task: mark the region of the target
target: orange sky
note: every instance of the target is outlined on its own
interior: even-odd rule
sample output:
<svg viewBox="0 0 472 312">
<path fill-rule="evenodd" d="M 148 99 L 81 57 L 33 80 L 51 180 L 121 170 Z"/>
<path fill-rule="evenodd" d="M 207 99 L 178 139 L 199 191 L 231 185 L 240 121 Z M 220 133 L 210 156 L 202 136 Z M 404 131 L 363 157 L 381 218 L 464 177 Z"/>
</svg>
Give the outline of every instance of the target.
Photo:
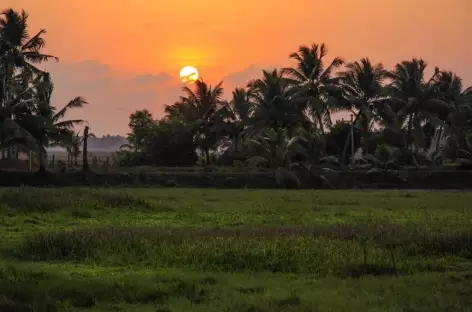
<svg viewBox="0 0 472 312">
<path fill-rule="evenodd" d="M 30 13 L 31 32 L 46 27 L 47 51 L 61 58 L 61 63 L 51 65 L 50 70 L 56 81 L 54 105 L 59 106 L 76 95 L 83 95 L 91 103 L 86 110 L 70 115 L 86 117 L 97 133 L 126 133 L 129 113 L 137 109 L 148 107 L 157 117 L 162 113 L 162 105 L 172 103 L 179 95 L 180 84 L 173 79 L 184 65 L 195 65 L 205 80 L 215 82 L 224 79 L 229 89 L 257 75 L 260 68 L 289 66 L 288 54 L 296 50 L 300 44 L 327 43 L 329 51 L 328 57 L 339 56 L 352 60 L 366 56 L 389 67 L 399 61 L 413 57 L 422 57 L 433 66 L 450 69 L 462 76 L 467 85 L 472 85 L 472 0 L 225 0 L 175 1 L 153 0 L 102 0 L 98 1 L 30 0 L 2 0 L 2 7 L 24 8 Z"/>
</svg>

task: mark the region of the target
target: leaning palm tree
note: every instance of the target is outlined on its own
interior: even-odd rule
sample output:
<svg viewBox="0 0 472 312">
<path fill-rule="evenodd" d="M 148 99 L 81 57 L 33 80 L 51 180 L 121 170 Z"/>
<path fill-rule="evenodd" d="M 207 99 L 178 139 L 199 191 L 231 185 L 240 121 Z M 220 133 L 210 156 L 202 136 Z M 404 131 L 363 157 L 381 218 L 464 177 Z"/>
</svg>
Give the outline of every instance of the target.
<svg viewBox="0 0 472 312">
<path fill-rule="evenodd" d="M 297 64 L 295 68 L 284 68 L 282 72 L 290 79 L 293 86 L 292 90 L 295 94 L 295 96 L 304 100 L 307 110 L 315 121 L 324 137 L 325 133 L 324 126 L 331 126 L 331 112 L 339 110 L 342 103 L 342 90 L 338 84 L 339 80 L 337 77 L 333 77 L 333 72 L 337 69 L 344 63 L 343 59 L 339 57 L 335 57 L 329 65 L 325 67 L 325 58 L 327 51 L 325 44 L 312 44 L 312 47 L 304 46 L 300 46 L 298 52 L 290 54 L 290 58 L 296 60 Z"/>
<path fill-rule="evenodd" d="M 50 104 L 53 85 L 49 75 L 45 74 L 37 84 L 34 99 L 35 105 L 30 108 L 31 112 L 35 115 L 22 115 L 18 117 L 19 124 L 30 133 L 36 140 L 36 142 L 39 147 L 38 151 L 39 155 L 40 165 L 39 172 L 45 171 L 46 153 L 45 148 L 51 146 L 64 146 L 65 142 L 69 139 L 74 127 L 83 123 L 83 119 L 62 120 L 70 109 L 81 108 L 88 103 L 81 97 L 77 97 L 73 99 L 62 108 L 58 110 Z"/>
<path fill-rule="evenodd" d="M 386 77 L 387 72 L 381 63 L 373 64 L 368 58 L 364 58 L 359 61 L 348 63 L 345 71 L 340 74 L 342 87 L 349 104 L 355 115 L 354 124 L 361 129 L 361 142 L 365 142 L 366 136 L 375 118 L 375 112 L 386 98 L 383 86 L 383 82 Z M 342 157 L 344 162 L 346 156 L 347 148 L 351 133 L 349 135 L 344 146 Z M 362 152 L 367 153 L 365 143 Z"/>
</svg>

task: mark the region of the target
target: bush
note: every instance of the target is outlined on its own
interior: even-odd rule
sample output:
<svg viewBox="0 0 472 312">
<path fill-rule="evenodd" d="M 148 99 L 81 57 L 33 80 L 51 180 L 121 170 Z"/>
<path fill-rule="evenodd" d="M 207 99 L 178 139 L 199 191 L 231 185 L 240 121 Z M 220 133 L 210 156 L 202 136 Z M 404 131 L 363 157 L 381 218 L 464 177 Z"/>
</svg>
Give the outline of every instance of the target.
<svg viewBox="0 0 472 312">
<path fill-rule="evenodd" d="M 140 166 L 144 165 L 167 166 L 182 166 L 187 167 L 195 165 L 198 159 L 196 152 L 196 146 L 194 142 L 194 135 L 192 126 L 186 124 L 181 121 L 172 119 L 164 119 L 156 121 L 152 120 L 148 115 L 138 111 L 132 115 L 132 132 L 130 136 L 130 142 L 132 142 L 136 151 L 129 150 L 116 153 L 114 162 L 121 166 Z M 144 120 L 133 120 L 134 114 L 137 119 L 141 114 Z"/>
</svg>

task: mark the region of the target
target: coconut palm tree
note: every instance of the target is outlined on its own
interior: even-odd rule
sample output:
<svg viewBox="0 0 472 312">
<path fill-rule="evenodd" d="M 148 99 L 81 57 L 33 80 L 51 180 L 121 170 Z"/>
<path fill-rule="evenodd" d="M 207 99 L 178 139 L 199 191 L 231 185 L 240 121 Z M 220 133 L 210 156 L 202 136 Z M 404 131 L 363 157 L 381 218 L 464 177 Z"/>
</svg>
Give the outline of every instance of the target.
<svg viewBox="0 0 472 312">
<path fill-rule="evenodd" d="M 386 75 L 393 81 L 387 87 L 390 98 L 390 106 L 399 117 L 405 121 L 403 125 L 406 129 L 406 147 L 415 147 L 415 153 L 421 148 L 425 148 L 425 136 L 422 129 L 422 124 L 427 120 L 438 126 L 451 112 L 452 106 L 440 98 L 440 94 L 436 85 L 436 81 L 441 72 L 436 67 L 434 74 L 427 80 L 425 76 L 425 71 L 427 67 L 427 63 L 420 59 L 413 59 L 410 61 L 404 61 L 395 65 L 395 68 Z"/>
<path fill-rule="evenodd" d="M 288 169 L 290 166 L 294 157 L 301 154 L 305 156 L 306 152 L 299 143 L 301 137 L 295 136 L 290 136 L 287 129 L 279 128 L 277 131 L 271 128 L 266 128 L 253 139 L 250 140 L 252 153 L 252 157 L 251 161 L 258 163 L 263 163 L 269 167 L 274 169 L 283 168 Z"/>
<path fill-rule="evenodd" d="M 223 96 L 223 92 L 222 81 L 213 87 L 209 85 L 202 80 L 195 81 L 194 91 L 187 86 L 183 87 L 184 96 L 181 97 L 178 102 L 171 106 L 166 106 L 165 110 L 169 117 L 179 118 L 185 122 L 193 125 L 195 135 L 195 139 L 200 149 L 204 152 L 207 164 L 210 162 L 210 150 L 216 147 L 219 138 L 216 131 L 214 131 L 214 126 L 222 122 L 220 114 L 215 113 L 224 105 Z"/>
<path fill-rule="evenodd" d="M 250 101 L 253 103 L 252 111 L 253 133 L 257 133 L 267 127 L 273 128 L 276 132 L 280 129 L 287 129 L 292 131 L 297 127 L 301 125 L 306 125 L 310 122 L 303 113 L 303 102 L 291 96 L 289 92 L 290 85 L 288 80 L 283 77 L 283 72 L 276 70 L 270 71 L 263 70 L 263 77 L 258 79 L 253 80 L 248 83 Z"/>
<path fill-rule="evenodd" d="M 215 114 L 220 114 L 221 122 L 215 125 L 214 130 L 220 135 L 225 136 L 229 139 L 222 145 L 227 147 L 226 151 L 234 156 L 236 154 L 240 154 L 242 151 L 242 144 L 246 136 L 245 130 L 252 124 L 252 104 L 250 101 L 250 95 L 249 91 L 243 88 L 235 88 L 232 93 L 232 99 L 224 104 Z"/>
<path fill-rule="evenodd" d="M 6 103 L 13 98 L 15 90 L 12 88 L 15 84 L 15 76 L 18 77 L 18 71 L 23 71 L 22 76 L 37 76 L 45 73 L 33 65 L 46 61 L 57 58 L 51 55 L 40 53 L 45 45 L 45 41 L 42 36 L 47 32 L 43 29 L 33 36 L 30 36 L 28 29 L 28 15 L 23 9 L 20 13 L 12 9 L 6 9 L 0 13 L 0 75 L 2 78 L 0 84 L 0 107 L 5 107 Z M 12 147 L 10 144 L 8 156 L 10 159 L 12 152 Z"/>
<path fill-rule="evenodd" d="M 78 166 L 78 157 L 80 154 L 80 148 L 82 144 L 82 139 L 80 135 L 80 132 L 75 133 L 71 132 L 67 139 L 64 139 L 63 146 L 65 147 L 68 154 L 68 165 L 73 165 Z"/>
<path fill-rule="evenodd" d="M 88 139 L 91 137 L 96 138 L 95 134 L 91 133 L 90 130 L 88 123 L 87 124 L 84 129 L 83 133 L 83 137 L 81 141 L 81 142 L 83 145 L 83 168 L 84 172 L 90 172 L 90 168 L 88 160 Z"/>
<path fill-rule="evenodd" d="M 450 71 L 441 71 L 436 81 L 439 93 L 439 98 L 448 103 L 453 108 L 449 115 L 438 128 L 434 129 L 437 131 L 436 140 L 436 144 L 435 151 L 439 150 L 439 147 L 441 138 L 446 137 L 453 138 L 457 147 L 460 148 L 465 148 L 465 139 L 467 135 L 472 129 L 472 87 L 464 89 L 462 79 Z"/>
<path fill-rule="evenodd" d="M 325 44 L 312 44 L 311 47 L 305 46 L 300 46 L 298 52 L 290 54 L 290 58 L 296 60 L 296 67 L 292 68 L 283 68 L 282 73 L 289 78 L 293 86 L 292 90 L 296 95 L 296 97 L 303 99 L 305 105 L 324 137 L 325 135 L 325 125 L 329 127 L 332 123 L 331 118 L 331 112 L 342 109 L 342 90 L 338 83 L 340 79 L 333 76 L 334 71 L 344 63 L 343 59 L 336 56 L 328 66 L 325 65 L 325 58 L 327 54 L 327 49 Z"/>
<path fill-rule="evenodd" d="M 32 97 L 35 91 L 35 87 L 41 78 L 39 76 L 32 80 L 28 81 L 24 77 L 20 78 L 15 76 L 14 80 L 10 81 L 10 85 L 14 85 L 15 92 L 11 93 L 9 101 L 3 98 L 3 105 L 0 109 L 0 148 L 2 151 L 2 158 L 5 159 L 5 148 L 10 147 L 14 144 L 21 145 L 30 149 L 37 149 L 38 147 L 36 140 L 21 124 L 21 120 L 27 119 L 31 122 L 38 123 L 40 118 L 32 114 L 31 108 L 34 104 L 34 100 Z M 2 78 L 6 73 L 0 73 L 0 81 L 6 81 Z M 27 83 L 22 83 L 24 79 Z M 21 81 L 21 83 L 16 83 Z"/>
<path fill-rule="evenodd" d="M 363 146 L 363 152 L 367 154 L 365 142 L 365 138 L 371 125 L 375 118 L 375 111 L 386 98 L 383 86 L 383 82 L 386 77 L 387 72 L 381 63 L 373 64 L 368 58 L 364 58 L 359 61 L 351 62 L 346 65 L 346 70 L 340 74 L 341 82 L 345 95 L 355 115 L 354 124 L 361 129 L 361 142 L 364 142 Z M 351 132 L 349 135 L 344 146 L 342 157 L 344 163 Z"/>
<path fill-rule="evenodd" d="M 33 99 L 35 105 L 30 107 L 30 110 L 34 115 L 25 114 L 18 116 L 18 123 L 34 137 L 38 146 L 38 150 L 40 162 L 40 172 L 45 171 L 46 153 L 45 148 L 51 146 L 63 146 L 68 142 L 74 127 L 83 123 L 83 119 L 62 120 L 70 109 L 81 108 L 88 103 L 81 97 L 77 97 L 71 100 L 61 109 L 57 109 L 51 105 L 51 96 L 53 89 L 53 83 L 48 75 L 43 75 L 42 79 L 38 81 Z"/>
<path fill-rule="evenodd" d="M 48 54 L 40 53 L 44 47 L 46 42 L 42 36 L 47 32 L 44 28 L 31 37 L 28 30 L 28 15 L 24 10 L 18 12 L 10 8 L 0 12 L 0 28 L 2 31 L 2 38 L 3 43 L 1 46 L 0 55 L 3 61 L 7 59 L 14 59 L 13 66 L 8 66 L 7 71 L 11 73 L 17 68 L 29 70 L 35 73 L 44 73 L 32 64 L 38 64 L 53 59 L 58 61 L 57 57 Z"/>
</svg>

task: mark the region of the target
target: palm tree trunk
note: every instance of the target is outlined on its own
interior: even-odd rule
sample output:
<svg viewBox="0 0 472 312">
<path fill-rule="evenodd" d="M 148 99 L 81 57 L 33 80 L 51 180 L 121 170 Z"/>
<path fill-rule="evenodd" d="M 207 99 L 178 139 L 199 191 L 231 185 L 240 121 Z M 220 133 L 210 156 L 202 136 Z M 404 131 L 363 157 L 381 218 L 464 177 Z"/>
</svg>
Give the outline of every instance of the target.
<svg viewBox="0 0 472 312">
<path fill-rule="evenodd" d="M 44 151 L 42 146 L 40 146 L 39 151 L 39 168 L 38 172 L 41 173 L 46 172 L 46 156 L 45 151 Z"/>
<path fill-rule="evenodd" d="M 349 132 L 344 145 L 342 154 L 341 159 L 341 165 L 344 166 L 346 162 L 347 154 L 348 147 L 350 142 L 352 142 L 351 135 L 351 131 L 349 131 Z M 356 116 L 353 122 L 355 124 L 356 124 L 360 115 L 360 111 Z M 354 157 L 354 155 L 351 155 L 351 157 Z"/>
<path fill-rule="evenodd" d="M 209 165 L 210 163 L 210 157 L 209 148 L 205 148 L 206 164 Z"/>
<path fill-rule="evenodd" d="M 7 157 L 8 159 L 12 159 L 13 157 L 13 147 L 14 146 L 10 145 L 8 147 L 7 153 Z"/>
<path fill-rule="evenodd" d="M 412 142 L 413 144 L 411 137 L 412 127 L 414 115 L 414 113 L 411 113 L 409 116 L 409 118 L 407 128 L 407 144 L 406 148 L 411 150 L 412 146 Z"/>
<path fill-rule="evenodd" d="M 318 119 L 318 123 L 323 136 L 323 137 L 325 136 L 325 132 L 322 118 L 321 114 L 317 111 L 315 111 L 316 117 Z"/>
<path fill-rule="evenodd" d="M 32 152 L 30 149 L 28 152 L 29 167 L 29 171 L 33 170 L 32 169 Z"/>
<path fill-rule="evenodd" d="M 443 125 L 441 125 L 438 131 L 438 135 L 436 139 L 436 143 L 435 152 L 437 153 L 439 150 L 440 144 L 440 140 L 442 135 L 443 129 Z"/>
<path fill-rule="evenodd" d="M 370 128 L 370 121 L 364 113 L 364 120 L 361 133 L 360 134 L 360 142 L 362 150 L 362 155 L 366 155 L 368 152 L 368 150 L 366 140 L 367 135 Z"/>
<path fill-rule="evenodd" d="M 322 155 L 323 154 L 325 154 L 326 150 L 326 136 L 325 131 L 321 114 L 316 110 L 315 109 L 316 118 L 318 119 L 318 123 L 322 134 L 323 142 L 321 148 Z"/>
<path fill-rule="evenodd" d="M 84 129 L 83 149 L 83 170 L 86 172 L 90 171 L 90 169 L 88 161 L 88 156 L 87 158 L 88 152 L 88 142 L 89 128 L 87 125 Z"/>
</svg>

